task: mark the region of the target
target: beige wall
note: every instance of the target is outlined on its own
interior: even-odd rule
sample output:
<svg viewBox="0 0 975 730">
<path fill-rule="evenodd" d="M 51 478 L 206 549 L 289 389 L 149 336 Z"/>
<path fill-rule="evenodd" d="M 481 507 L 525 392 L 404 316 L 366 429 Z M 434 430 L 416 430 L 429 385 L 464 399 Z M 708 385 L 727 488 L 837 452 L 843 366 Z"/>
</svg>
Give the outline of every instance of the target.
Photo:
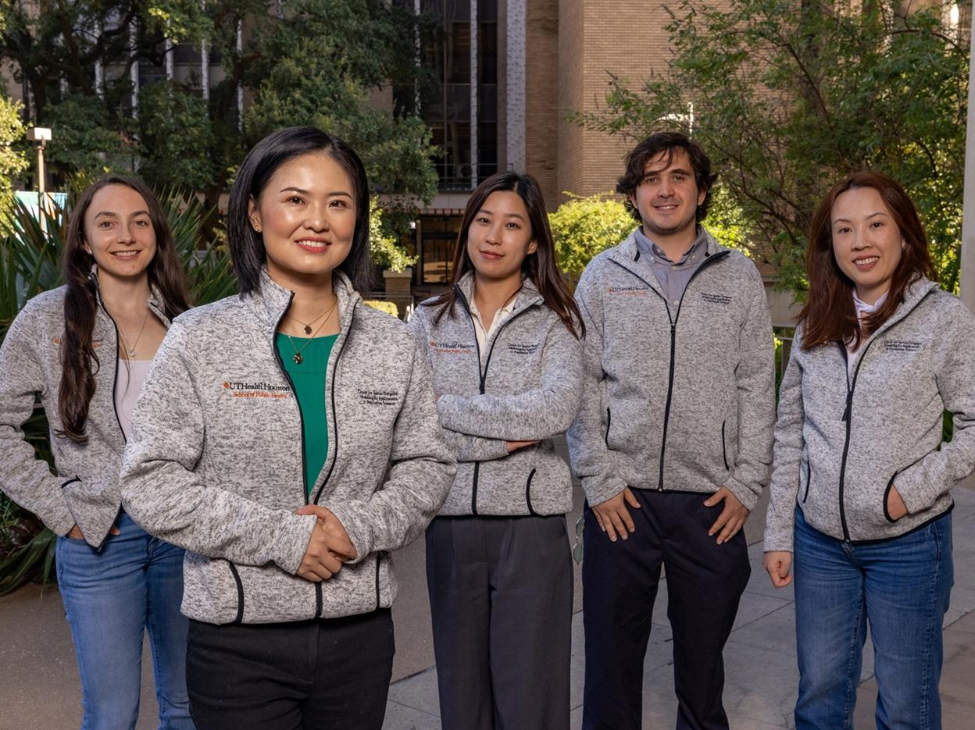
<svg viewBox="0 0 975 730">
<path fill-rule="evenodd" d="M 526 54 L 527 69 L 526 82 L 526 171 L 537 178 L 549 209 L 554 210 L 558 203 L 559 190 L 557 176 L 559 146 L 557 118 L 559 71 L 559 0 L 530 0 L 527 7 Z"/>
<path fill-rule="evenodd" d="M 563 119 L 566 111 L 593 112 L 604 106 L 610 72 L 637 85 L 654 71 L 666 70 L 670 53 L 667 46 L 667 34 L 663 27 L 669 18 L 657 3 L 643 2 L 620 3 L 613 0 L 560 0 L 559 39 L 559 140 L 558 183 L 561 190 L 584 196 L 612 190 L 622 170 L 623 158 L 633 143 L 601 132 L 585 130 Z"/>
</svg>

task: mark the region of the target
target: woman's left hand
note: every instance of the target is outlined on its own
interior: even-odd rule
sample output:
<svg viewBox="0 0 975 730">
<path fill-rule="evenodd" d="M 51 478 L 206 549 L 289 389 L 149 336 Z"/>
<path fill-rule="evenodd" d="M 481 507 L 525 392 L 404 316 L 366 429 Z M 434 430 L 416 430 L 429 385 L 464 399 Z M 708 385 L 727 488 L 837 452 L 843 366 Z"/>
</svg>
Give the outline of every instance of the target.
<svg viewBox="0 0 975 730">
<path fill-rule="evenodd" d="M 896 487 L 892 486 L 887 498 L 887 511 L 891 519 L 896 521 L 908 514 L 908 510 Z"/>
</svg>

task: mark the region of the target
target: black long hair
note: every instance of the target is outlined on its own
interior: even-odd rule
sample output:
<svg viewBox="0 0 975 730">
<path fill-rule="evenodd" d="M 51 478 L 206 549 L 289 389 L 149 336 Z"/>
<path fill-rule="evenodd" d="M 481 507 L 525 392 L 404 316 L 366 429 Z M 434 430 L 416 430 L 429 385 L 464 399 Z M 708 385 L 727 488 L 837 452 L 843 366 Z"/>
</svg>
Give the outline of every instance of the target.
<svg viewBox="0 0 975 730">
<path fill-rule="evenodd" d="M 96 285 L 89 277 L 94 258 L 85 251 L 86 236 L 84 220 L 95 193 L 110 185 L 122 185 L 137 192 L 145 201 L 156 240 L 156 252 L 147 269 L 149 284 L 160 295 L 163 312 L 170 321 L 190 307 L 183 267 L 177 254 L 166 214 L 155 195 L 143 182 L 131 177 L 113 174 L 101 178 L 85 190 L 73 210 L 66 237 L 62 266 L 67 291 L 64 300 L 65 329 L 61 349 L 62 376 L 59 387 L 58 406 L 62 429 L 56 433 L 78 444 L 87 443 L 86 426 L 90 403 L 96 388 L 94 375 L 100 365 L 92 343 L 93 331 L 98 303 Z"/>
<path fill-rule="evenodd" d="M 475 271 L 467 247 L 470 227 L 488 198 L 495 192 L 516 192 L 527 208 L 533 238 L 537 244 L 535 252 L 526 256 L 522 264 L 522 274 L 533 282 L 545 302 L 559 317 L 567 328 L 578 338 L 585 337 L 585 328 L 577 305 L 557 266 L 554 242 L 542 193 L 536 179 L 530 175 L 511 172 L 501 172 L 486 178 L 475 190 L 468 201 L 457 241 L 453 265 L 454 275 L 452 284 L 457 284 L 466 273 Z M 437 323 L 448 311 L 453 318 L 456 299 L 456 290 L 452 287 L 426 306 L 441 306 L 436 316 Z"/>
<path fill-rule="evenodd" d="M 260 291 L 260 273 L 267 260 L 263 237 L 253 229 L 249 219 L 248 210 L 250 199 L 257 200 L 276 170 L 285 162 L 308 153 L 325 152 L 345 170 L 352 182 L 356 221 L 351 249 L 347 257 L 337 268 L 349 277 L 354 288 L 361 293 L 369 290 L 372 277 L 372 267 L 369 251 L 369 190 L 365 169 L 358 155 L 344 141 L 313 126 L 300 126 L 282 129 L 268 135 L 255 145 L 246 156 L 239 170 L 230 194 L 227 219 L 227 234 L 234 268 L 243 295 Z"/>
</svg>

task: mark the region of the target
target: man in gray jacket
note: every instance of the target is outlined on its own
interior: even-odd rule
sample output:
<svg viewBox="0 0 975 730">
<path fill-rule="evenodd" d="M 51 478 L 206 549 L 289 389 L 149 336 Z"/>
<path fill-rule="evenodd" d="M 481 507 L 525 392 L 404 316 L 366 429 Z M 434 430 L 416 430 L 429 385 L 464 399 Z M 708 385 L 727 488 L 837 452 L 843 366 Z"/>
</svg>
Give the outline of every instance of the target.
<svg viewBox="0 0 975 730">
<path fill-rule="evenodd" d="M 740 253 L 720 246 L 702 226 L 714 180 L 708 158 L 697 144 L 679 133 L 657 133 L 642 142 L 628 155 L 627 168 L 617 185 L 640 225 L 624 242 L 592 259 L 575 292 L 586 326 L 586 379 L 582 409 L 568 436 L 572 462 L 586 492 L 583 575 L 586 664 L 583 728 L 641 728 L 643 664 L 661 569 L 666 565 L 679 729 L 728 728 L 721 698 L 724 678 L 722 656 L 750 570 L 742 527 L 768 479 L 775 413 L 773 337 L 764 286 L 755 265 Z"/>
</svg>

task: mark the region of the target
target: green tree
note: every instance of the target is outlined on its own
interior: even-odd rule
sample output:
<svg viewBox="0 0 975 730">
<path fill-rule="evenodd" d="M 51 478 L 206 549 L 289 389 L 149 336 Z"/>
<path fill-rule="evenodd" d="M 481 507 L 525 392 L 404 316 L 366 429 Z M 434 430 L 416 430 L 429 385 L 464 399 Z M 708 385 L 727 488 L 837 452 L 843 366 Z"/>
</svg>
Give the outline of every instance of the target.
<svg viewBox="0 0 975 730">
<path fill-rule="evenodd" d="M 397 237 L 395 232 L 391 230 L 376 199 L 374 197 L 370 202 L 370 253 L 372 261 L 381 269 L 386 269 L 396 272 L 403 272 L 407 268 L 413 266 L 418 261 L 418 256 L 409 256 L 396 242 Z"/>
<path fill-rule="evenodd" d="M 680 0 L 667 27 L 675 55 L 667 73 L 651 77 L 637 87 L 622 78 L 611 77 L 605 107 L 595 114 L 577 114 L 578 122 L 613 134 L 637 137 L 676 126 L 690 132 L 711 156 L 728 197 L 716 204 L 718 214 L 726 219 L 738 217 L 756 258 L 778 264 L 782 285 L 800 292 L 806 287 L 801 264 L 810 217 L 827 189 L 851 170 L 869 168 L 885 172 L 903 183 L 922 213 L 944 288 L 957 289 L 969 53 L 967 40 L 959 40 L 943 26 L 940 6 L 906 13 L 901 5 L 866 0 L 862 5 L 811 0 L 732 0 L 717 7 L 705 0 Z"/>
<path fill-rule="evenodd" d="M 14 145 L 24 138 L 25 129 L 20 117 L 21 109 L 19 102 L 12 101 L 0 93 L 0 236 L 9 231 L 11 216 L 13 210 L 14 198 L 12 179 L 27 168 L 28 162 L 22 151 L 18 150 Z"/>
<path fill-rule="evenodd" d="M 0 59 L 12 62 L 15 80 L 27 87 L 32 119 L 56 130 L 49 157 L 51 171 L 65 179 L 86 180 L 107 170 L 137 169 L 148 182 L 157 186 L 177 184 L 202 191 L 212 209 L 227 187 L 246 149 L 273 128 L 305 123 L 317 124 L 343 137 L 362 152 L 374 189 L 402 194 L 404 204 L 431 197 L 437 191 L 429 129 L 408 110 L 372 101 L 390 84 L 409 86 L 422 80 L 412 58 L 417 20 L 409 13 L 382 0 L 290 0 L 282 6 L 275 0 L 80 0 L 70 3 L 45 3 L 41 13 L 33 3 L 3 3 L 4 23 L 0 25 Z M 143 86 L 134 111 L 130 75 L 133 64 L 152 65 L 162 73 L 166 40 L 207 47 L 220 61 L 224 77 L 204 100 L 198 72 L 182 83 L 164 82 Z M 248 104 L 244 119 L 238 119 L 238 84 L 246 85 Z M 103 85 L 96 85 L 96 63 L 105 71 Z M 242 28 L 242 48 L 238 48 L 238 28 Z"/>
<path fill-rule="evenodd" d="M 585 267 L 594 256 L 605 249 L 619 244 L 637 225 L 630 213 L 621 201 L 607 195 L 596 195 L 589 197 L 572 197 L 549 215 L 549 221 L 555 241 L 557 258 L 561 269 L 573 281 L 577 281 Z"/>
</svg>

